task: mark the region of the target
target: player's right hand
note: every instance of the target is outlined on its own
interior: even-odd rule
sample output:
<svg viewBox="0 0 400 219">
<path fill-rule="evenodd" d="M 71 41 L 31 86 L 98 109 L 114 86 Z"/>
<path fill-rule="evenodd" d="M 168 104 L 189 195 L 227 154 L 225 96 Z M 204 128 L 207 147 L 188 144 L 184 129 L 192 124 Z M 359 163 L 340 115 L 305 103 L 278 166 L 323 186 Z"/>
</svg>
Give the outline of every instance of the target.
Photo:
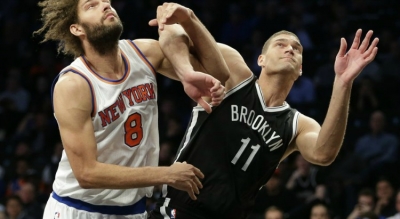
<svg viewBox="0 0 400 219">
<path fill-rule="evenodd" d="M 221 83 L 221 82 L 212 76 L 201 72 L 193 72 L 184 74 L 184 76 L 181 80 L 185 92 L 188 96 L 202 107 L 204 108 L 207 113 L 212 113 L 212 106 L 218 106 L 222 101 L 225 96 L 225 87 Z M 211 97 L 211 105 L 206 102 L 202 97 Z"/>
<path fill-rule="evenodd" d="M 165 3 L 162 5 L 158 6 L 157 11 L 157 18 L 151 20 L 149 23 L 150 26 L 157 26 L 158 24 L 159 30 L 163 30 L 165 25 L 175 24 L 176 23 L 180 23 L 190 19 L 191 13 L 191 9 L 188 8 L 183 6 L 176 3 Z"/>
<path fill-rule="evenodd" d="M 196 194 L 200 194 L 199 190 L 203 187 L 201 181 L 200 183 L 200 179 L 203 179 L 204 177 L 203 173 L 197 168 L 192 165 L 185 163 L 175 162 L 174 164 L 169 167 L 169 170 L 168 175 L 170 179 L 170 183 L 168 185 L 176 189 L 183 190 L 181 191 L 186 191 L 193 200 L 197 200 Z"/>
</svg>

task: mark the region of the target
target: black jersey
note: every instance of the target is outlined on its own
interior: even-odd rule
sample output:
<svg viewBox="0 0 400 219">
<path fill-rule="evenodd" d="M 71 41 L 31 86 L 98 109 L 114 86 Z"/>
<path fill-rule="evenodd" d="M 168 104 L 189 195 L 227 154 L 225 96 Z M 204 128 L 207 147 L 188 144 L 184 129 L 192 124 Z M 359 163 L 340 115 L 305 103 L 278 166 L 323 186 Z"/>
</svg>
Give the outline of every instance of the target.
<svg viewBox="0 0 400 219">
<path fill-rule="evenodd" d="M 176 161 L 189 163 L 200 169 L 206 177 L 202 180 L 203 187 L 196 201 L 191 200 L 187 193 L 167 186 L 166 200 L 162 200 L 165 206 L 196 215 L 192 218 L 245 218 L 253 207 L 257 192 L 268 180 L 276 169 L 288 146 L 296 133 L 298 112 L 286 103 L 279 107 L 267 107 L 260 88 L 257 82 L 257 78 L 253 76 L 229 91 L 219 107 L 214 107 L 212 113 L 208 114 L 200 107 L 194 107 L 191 120 L 176 156 Z"/>
</svg>

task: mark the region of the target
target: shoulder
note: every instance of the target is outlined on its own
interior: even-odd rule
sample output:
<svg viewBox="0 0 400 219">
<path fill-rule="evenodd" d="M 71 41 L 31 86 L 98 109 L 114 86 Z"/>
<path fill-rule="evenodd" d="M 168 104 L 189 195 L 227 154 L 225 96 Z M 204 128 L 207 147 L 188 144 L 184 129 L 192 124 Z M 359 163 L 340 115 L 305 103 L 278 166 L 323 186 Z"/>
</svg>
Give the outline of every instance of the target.
<svg viewBox="0 0 400 219">
<path fill-rule="evenodd" d="M 299 134 L 313 132 L 319 132 L 321 128 L 321 126 L 317 121 L 312 118 L 300 113 L 298 114 L 298 118 L 297 133 Z"/>
<path fill-rule="evenodd" d="M 55 89 L 59 90 L 66 91 L 69 93 L 78 93 L 88 87 L 89 78 L 88 80 L 84 75 L 78 74 L 72 71 L 69 71 L 60 76 L 58 80 L 55 85 Z"/>
<path fill-rule="evenodd" d="M 150 57 L 155 55 L 159 55 L 160 52 L 162 55 L 162 49 L 161 51 L 160 45 L 158 41 L 153 39 L 134 39 L 136 40 L 132 40 L 132 41 L 141 51 L 146 57 Z"/>
<path fill-rule="evenodd" d="M 229 90 L 233 88 L 239 84 L 253 75 L 252 71 L 250 69 L 247 65 L 240 53 L 235 49 L 227 45 L 218 42 L 218 46 L 229 69 L 230 75 L 230 77 L 226 83 L 226 87 L 228 91 Z"/>
<path fill-rule="evenodd" d="M 159 41 L 152 39 L 134 39 L 136 40 L 132 40 L 132 41 L 138 48 L 149 61 L 157 70 L 159 66 L 160 66 L 165 56 L 160 47 Z"/>
<path fill-rule="evenodd" d="M 85 108 L 91 109 L 91 88 L 89 84 L 91 83 L 87 78 L 82 75 L 69 71 L 71 72 L 67 72 L 60 77 L 56 83 L 54 89 L 53 101 L 54 101 L 55 109 L 57 105 L 64 107 L 67 105 L 72 105 L 79 104 Z"/>
</svg>

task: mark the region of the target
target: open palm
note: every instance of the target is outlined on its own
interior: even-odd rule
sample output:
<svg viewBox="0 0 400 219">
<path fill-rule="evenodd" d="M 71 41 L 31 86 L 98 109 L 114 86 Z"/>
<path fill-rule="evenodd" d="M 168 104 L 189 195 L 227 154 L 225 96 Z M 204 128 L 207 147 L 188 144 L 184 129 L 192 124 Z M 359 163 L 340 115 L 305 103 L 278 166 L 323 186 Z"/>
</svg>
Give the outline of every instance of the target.
<svg viewBox="0 0 400 219">
<path fill-rule="evenodd" d="M 341 39 L 341 43 L 339 51 L 336 57 L 334 68 L 336 74 L 342 81 L 346 83 L 350 83 L 357 77 L 367 64 L 374 60 L 378 50 L 377 45 L 380 40 L 376 37 L 370 45 L 370 41 L 373 31 L 368 31 L 364 39 L 360 45 L 362 31 L 360 28 L 356 33 L 353 43 L 351 47 L 346 54 L 347 44 L 344 38 Z"/>
</svg>

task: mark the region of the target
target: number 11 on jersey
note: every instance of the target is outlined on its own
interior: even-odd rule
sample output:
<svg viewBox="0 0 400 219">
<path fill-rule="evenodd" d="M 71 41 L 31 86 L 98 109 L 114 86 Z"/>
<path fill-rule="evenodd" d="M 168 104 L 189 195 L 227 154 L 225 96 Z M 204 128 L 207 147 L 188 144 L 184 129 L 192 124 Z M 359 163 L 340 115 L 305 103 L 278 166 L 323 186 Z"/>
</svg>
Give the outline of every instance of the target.
<svg viewBox="0 0 400 219">
<path fill-rule="evenodd" d="M 236 164 L 239 159 L 244 151 L 248 145 L 250 141 L 250 138 L 246 138 L 248 139 L 241 139 L 242 145 L 231 162 L 232 164 Z M 252 161 L 255 155 L 258 151 L 260 149 L 260 145 L 258 144 L 254 146 L 251 146 L 252 150 L 253 150 L 249 157 L 242 168 L 243 171 L 246 171 L 248 167 Z"/>
</svg>

